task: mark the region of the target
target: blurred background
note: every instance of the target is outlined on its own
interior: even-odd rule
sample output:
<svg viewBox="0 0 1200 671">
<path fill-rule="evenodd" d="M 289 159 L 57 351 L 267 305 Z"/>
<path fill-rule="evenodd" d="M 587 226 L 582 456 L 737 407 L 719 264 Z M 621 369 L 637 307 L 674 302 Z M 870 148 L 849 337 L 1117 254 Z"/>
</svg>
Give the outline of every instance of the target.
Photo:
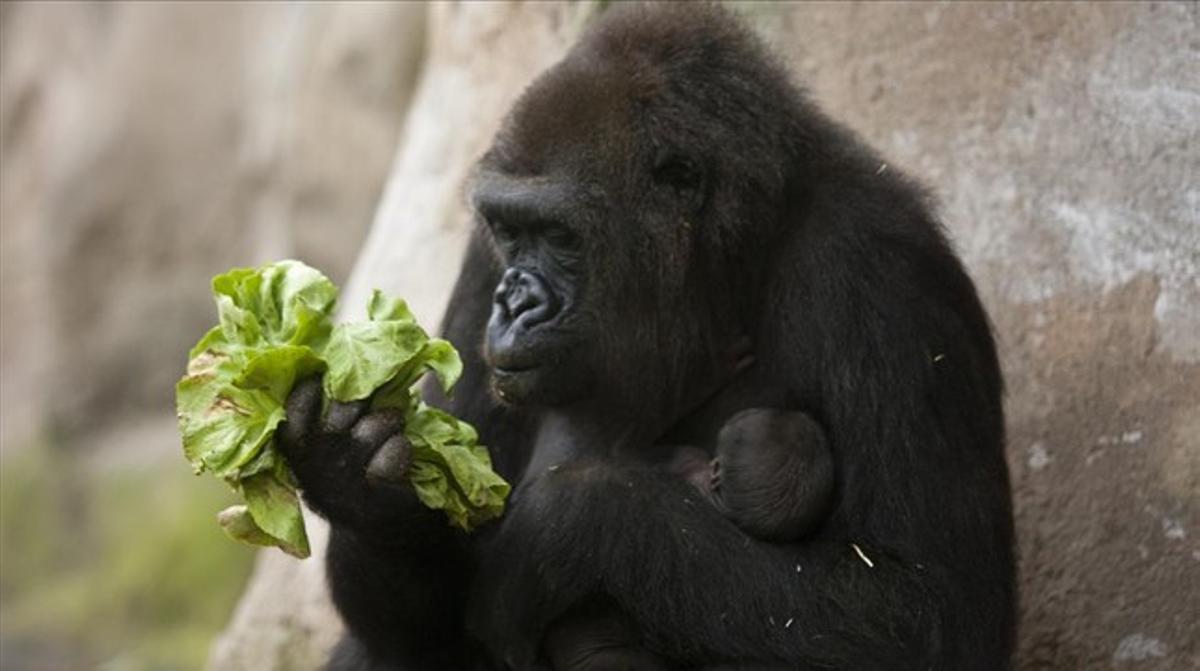
<svg viewBox="0 0 1200 671">
<path fill-rule="evenodd" d="M 215 319 L 207 281 L 228 267 L 298 257 L 345 285 L 342 305 L 359 306 L 372 286 L 406 295 L 423 323 L 435 328 L 460 258 L 468 222 L 461 191 L 464 177 L 508 106 L 532 76 L 555 61 L 605 3 L 2 3 L 0 12 L 0 669 L 313 669 L 339 630 L 324 593 L 319 564 L 227 542 L 212 518 L 231 496 L 212 478 L 194 478 L 180 455 L 172 392 L 189 347 Z M 1008 383 L 1009 453 L 1017 512 L 1023 593 L 1020 669 L 1200 667 L 1200 204 L 1200 12 L 1196 3 L 958 4 L 729 3 L 774 47 L 819 103 L 929 187 L 995 321 Z"/>
<path fill-rule="evenodd" d="M 389 169 L 423 50 L 424 6 L 379 3 L 350 7 L 288 3 L 53 3 L 0 5 L 0 103 L 3 339 L 0 354 L 3 513 L 0 668 L 197 668 L 246 582 L 254 553 L 225 540 L 212 518 L 230 496 L 213 478 L 193 478 L 180 459 L 172 390 L 192 342 L 215 321 L 208 280 L 229 267 L 294 256 L 322 269 L 338 284 L 344 282 L 366 234 Z"/>
</svg>

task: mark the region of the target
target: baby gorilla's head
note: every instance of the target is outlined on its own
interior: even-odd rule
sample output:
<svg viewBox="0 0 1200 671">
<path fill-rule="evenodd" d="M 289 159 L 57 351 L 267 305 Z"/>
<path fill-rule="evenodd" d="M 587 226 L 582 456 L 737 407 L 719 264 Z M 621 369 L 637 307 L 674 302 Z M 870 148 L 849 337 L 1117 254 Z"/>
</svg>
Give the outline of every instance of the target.
<svg viewBox="0 0 1200 671">
<path fill-rule="evenodd" d="M 676 455 L 673 468 L 699 489 L 709 495 L 714 504 L 744 531 L 763 540 L 793 541 L 813 532 L 823 516 L 834 488 L 834 467 L 822 428 L 803 412 L 755 408 L 742 411 L 726 422 L 718 437 L 715 459 L 709 462 L 695 448 L 685 448 Z"/>
</svg>

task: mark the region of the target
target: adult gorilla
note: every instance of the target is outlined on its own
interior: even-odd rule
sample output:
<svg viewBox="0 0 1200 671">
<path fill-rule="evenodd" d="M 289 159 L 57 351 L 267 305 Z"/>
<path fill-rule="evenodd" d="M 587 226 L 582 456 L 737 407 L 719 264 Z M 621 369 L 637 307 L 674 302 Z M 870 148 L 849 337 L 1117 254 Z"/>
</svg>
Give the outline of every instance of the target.
<svg viewBox="0 0 1200 671">
<path fill-rule="evenodd" d="M 294 394 L 281 440 L 310 504 L 333 524 L 328 560 L 333 597 L 351 632 L 332 660 L 338 668 L 534 668 L 547 662 L 547 640 L 597 637 L 596 653 L 624 649 L 629 668 L 690 668 L 723 664 L 826 668 L 1000 669 L 1009 666 L 1014 606 L 1011 509 L 1004 456 L 1000 374 L 988 323 L 974 290 L 917 188 L 806 101 L 748 32 L 717 7 L 614 8 L 555 66 L 525 91 L 480 165 L 472 198 L 480 219 L 445 319 L 446 334 L 466 356 L 466 373 L 448 409 L 477 425 L 501 473 L 519 486 L 502 521 L 466 538 L 419 505 L 396 477 L 405 460 L 395 417 L 340 405 L 318 422 L 319 393 L 311 385 Z M 836 471 L 834 502 L 814 535 L 794 544 L 770 544 L 753 539 L 696 496 L 684 480 L 647 464 L 663 444 L 711 446 L 723 421 L 750 406 L 804 411 L 825 428 Z M 747 338 L 757 363 L 726 381 L 727 360 Z"/>
</svg>

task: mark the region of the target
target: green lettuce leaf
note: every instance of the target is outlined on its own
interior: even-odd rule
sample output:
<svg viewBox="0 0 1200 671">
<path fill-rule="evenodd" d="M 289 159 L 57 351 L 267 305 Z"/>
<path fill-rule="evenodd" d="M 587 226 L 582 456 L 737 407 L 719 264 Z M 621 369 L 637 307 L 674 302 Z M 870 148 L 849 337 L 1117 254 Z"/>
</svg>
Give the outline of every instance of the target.
<svg viewBox="0 0 1200 671">
<path fill-rule="evenodd" d="M 229 342 L 252 346 L 263 344 L 308 345 L 319 350 L 332 327 L 329 317 L 337 297 L 337 288 L 318 271 L 298 261 L 285 260 L 254 269 L 235 269 L 214 278 L 212 285 L 217 302 L 220 325 Z"/>
<path fill-rule="evenodd" d="M 218 523 L 229 537 L 240 542 L 256 545 L 280 547 L 283 551 L 299 558 L 309 557 L 310 551 L 299 506 L 295 506 L 296 521 L 293 528 L 298 531 L 295 542 L 271 535 L 258 526 L 247 505 L 234 505 L 218 513 Z"/>
<path fill-rule="evenodd" d="M 444 412 L 419 403 L 406 417 L 406 435 L 413 447 L 414 472 L 412 479 L 418 498 L 429 507 L 444 509 L 453 524 L 466 530 L 500 516 L 511 486 L 492 471 L 490 457 L 485 449 L 477 444 L 477 435 L 473 427 Z"/>
<path fill-rule="evenodd" d="M 248 511 L 256 527 L 273 539 L 280 541 L 279 546 L 290 554 L 302 557 L 308 556 L 309 549 L 300 502 L 293 485 L 286 480 L 278 477 L 274 471 L 265 471 L 241 480 L 241 489 L 247 503 Z"/>
<path fill-rule="evenodd" d="M 366 398 L 405 369 L 421 353 L 429 337 L 414 323 L 395 321 L 364 321 L 336 325 L 324 354 L 329 366 L 329 371 L 323 380 L 326 396 L 341 401 L 352 401 Z"/>
<path fill-rule="evenodd" d="M 230 537 L 250 544 L 275 546 L 298 557 L 308 556 L 309 548 L 294 477 L 272 443 L 273 434 L 284 418 L 284 405 L 296 381 L 323 372 L 326 397 L 343 402 L 371 397 L 373 407 L 401 408 L 406 418 L 405 433 L 414 447 L 409 477 L 420 500 L 431 508 L 444 510 L 450 523 L 466 531 L 501 514 L 510 486 L 492 471 L 490 457 L 471 426 L 443 412 L 424 405 L 413 388 L 425 372 L 432 372 L 447 394 L 463 372 L 461 358 L 448 341 L 427 337 L 404 301 L 374 291 L 367 307 L 367 321 L 333 325 L 331 317 L 338 289 L 319 272 L 297 261 L 283 261 L 256 268 L 235 269 L 214 278 L 212 285 L 219 320 L 189 352 L 187 371 L 175 389 L 184 453 L 197 474 L 207 471 L 222 479 L 245 498 L 247 504 L 222 510 L 217 520 Z"/>
</svg>

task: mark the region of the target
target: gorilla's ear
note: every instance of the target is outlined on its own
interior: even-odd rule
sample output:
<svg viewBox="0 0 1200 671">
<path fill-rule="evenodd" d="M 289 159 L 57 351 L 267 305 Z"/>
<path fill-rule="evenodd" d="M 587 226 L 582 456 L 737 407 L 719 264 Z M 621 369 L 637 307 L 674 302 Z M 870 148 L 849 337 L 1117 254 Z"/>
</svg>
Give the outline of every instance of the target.
<svg viewBox="0 0 1200 671">
<path fill-rule="evenodd" d="M 652 171 L 652 177 L 656 185 L 662 188 L 671 190 L 683 207 L 692 212 L 698 211 L 703 205 L 707 197 L 708 177 L 704 169 L 699 162 L 688 156 L 678 153 L 663 153 L 656 161 Z"/>
</svg>

